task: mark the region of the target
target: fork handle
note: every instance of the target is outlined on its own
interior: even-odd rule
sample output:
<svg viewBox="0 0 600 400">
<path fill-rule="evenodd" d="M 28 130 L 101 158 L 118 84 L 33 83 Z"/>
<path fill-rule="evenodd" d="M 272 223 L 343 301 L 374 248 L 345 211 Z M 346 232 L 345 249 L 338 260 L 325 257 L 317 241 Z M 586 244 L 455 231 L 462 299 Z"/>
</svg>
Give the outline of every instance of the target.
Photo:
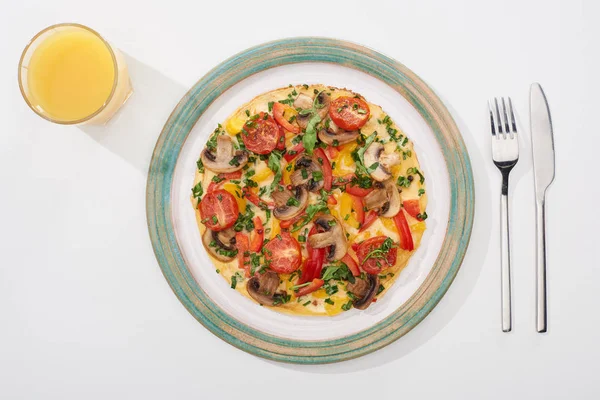
<svg viewBox="0 0 600 400">
<path fill-rule="evenodd" d="M 502 332 L 510 332 L 512 328 L 511 303 L 511 285 L 510 262 L 509 218 L 508 201 L 508 171 L 503 171 L 501 199 L 501 292 L 502 314 Z"/>
<path fill-rule="evenodd" d="M 537 217 L 536 224 L 536 239 L 537 243 L 536 258 L 536 281 L 537 321 L 537 331 L 542 333 L 547 331 L 547 302 L 546 279 L 546 255 L 545 224 L 545 198 L 543 198 L 536 200 L 536 213 Z"/>
</svg>

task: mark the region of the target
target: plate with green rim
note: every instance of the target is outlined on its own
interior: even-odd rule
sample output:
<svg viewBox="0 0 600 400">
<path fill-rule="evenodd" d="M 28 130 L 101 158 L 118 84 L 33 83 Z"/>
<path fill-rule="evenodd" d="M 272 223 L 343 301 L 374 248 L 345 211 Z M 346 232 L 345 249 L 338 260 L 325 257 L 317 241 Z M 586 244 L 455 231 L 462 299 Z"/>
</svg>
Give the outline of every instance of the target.
<svg viewBox="0 0 600 400">
<path fill-rule="evenodd" d="M 227 342 L 254 355 L 277 361 L 306 364 L 329 363 L 351 359 L 373 352 L 402 337 L 426 317 L 446 292 L 458 272 L 469 242 L 474 216 L 474 185 L 470 160 L 461 135 L 450 113 L 431 88 L 413 72 L 399 62 L 366 47 L 336 39 L 304 37 L 278 40 L 251 48 L 226 60 L 210 71 L 190 89 L 172 112 L 158 139 L 149 168 L 146 198 L 148 230 L 157 260 L 164 275 L 175 294 L 192 315 L 210 331 Z M 333 317 L 305 317 L 282 314 L 257 305 L 230 288 L 214 268 L 201 244 L 190 196 L 197 158 L 214 128 L 241 105 L 259 94 L 282 87 L 306 83 L 343 87 L 362 94 L 368 101 L 380 105 L 413 142 L 427 180 L 429 223 L 419 248 L 386 295 L 365 311 L 352 310 Z"/>
</svg>

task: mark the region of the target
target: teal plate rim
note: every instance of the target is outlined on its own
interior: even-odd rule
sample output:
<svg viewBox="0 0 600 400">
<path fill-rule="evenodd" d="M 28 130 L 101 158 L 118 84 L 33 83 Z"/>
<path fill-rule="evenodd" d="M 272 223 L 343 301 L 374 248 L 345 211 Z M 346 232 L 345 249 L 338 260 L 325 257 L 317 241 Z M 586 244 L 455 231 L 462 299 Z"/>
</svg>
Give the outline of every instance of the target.
<svg viewBox="0 0 600 400">
<path fill-rule="evenodd" d="M 153 153 L 148 174 L 146 198 L 147 220 L 150 237 L 157 260 L 166 279 L 178 298 L 191 314 L 211 332 L 232 345 L 254 355 L 277 361 L 305 364 L 331 363 L 355 358 L 377 350 L 400 338 L 423 320 L 442 298 L 457 274 L 469 243 L 474 217 L 474 182 L 469 156 L 459 131 L 450 113 L 435 93 L 417 75 L 400 63 L 380 53 L 360 45 L 335 39 L 314 37 L 299 37 L 279 40 L 252 47 L 226 60 L 210 71 L 191 88 L 172 112 L 161 133 Z M 354 334 L 330 340 L 316 341 L 295 340 L 271 335 L 242 323 L 226 313 L 213 302 L 196 282 L 186 265 L 177 241 L 171 216 L 171 189 L 176 163 L 185 141 L 196 122 L 214 100 L 235 84 L 259 72 L 279 66 L 306 62 L 320 62 L 337 64 L 364 72 L 385 82 L 410 102 L 429 125 L 440 147 L 449 172 L 450 190 L 450 209 L 447 232 L 436 260 L 427 278 L 409 300 L 388 317 L 369 328 Z"/>
</svg>

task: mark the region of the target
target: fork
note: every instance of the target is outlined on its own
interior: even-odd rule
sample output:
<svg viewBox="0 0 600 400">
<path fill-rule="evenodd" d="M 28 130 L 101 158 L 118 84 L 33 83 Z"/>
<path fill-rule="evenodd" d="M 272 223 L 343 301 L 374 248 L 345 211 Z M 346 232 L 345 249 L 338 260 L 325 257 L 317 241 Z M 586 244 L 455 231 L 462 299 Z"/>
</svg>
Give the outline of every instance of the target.
<svg viewBox="0 0 600 400">
<path fill-rule="evenodd" d="M 516 123 L 511 100 L 509 96 L 507 109 L 505 98 L 501 98 L 502 111 L 500 110 L 498 98 L 488 102 L 490 116 L 492 140 L 492 156 L 494 163 L 502 175 L 501 202 L 501 292 L 502 314 L 502 330 L 509 333 L 512 329 L 511 296 L 510 251 L 509 228 L 508 195 L 509 175 L 519 158 L 519 150 Z"/>
</svg>

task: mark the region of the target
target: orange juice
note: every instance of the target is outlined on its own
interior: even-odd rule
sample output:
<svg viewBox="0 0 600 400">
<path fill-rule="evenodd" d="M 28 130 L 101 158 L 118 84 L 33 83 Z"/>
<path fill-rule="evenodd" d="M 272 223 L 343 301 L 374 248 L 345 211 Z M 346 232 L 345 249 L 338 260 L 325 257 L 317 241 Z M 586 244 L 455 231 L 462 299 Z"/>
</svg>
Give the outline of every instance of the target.
<svg viewBox="0 0 600 400">
<path fill-rule="evenodd" d="M 31 98 L 53 118 L 61 120 L 78 120 L 90 115 L 99 110 L 108 99 L 112 91 L 115 75 L 115 70 L 112 56 L 103 41 L 90 32 L 83 30 L 67 30 L 54 34 L 39 45 L 32 55 L 27 71 L 31 94 Z"/>
<path fill-rule="evenodd" d="M 70 24 L 60 24 L 41 32 L 24 51 L 19 75 L 21 86 L 25 99 L 34 111 L 44 117 L 58 123 L 104 123 L 111 117 L 131 93 L 129 78 L 123 56 L 96 33 L 90 29 L 80 25 Z"/>
</svg>

